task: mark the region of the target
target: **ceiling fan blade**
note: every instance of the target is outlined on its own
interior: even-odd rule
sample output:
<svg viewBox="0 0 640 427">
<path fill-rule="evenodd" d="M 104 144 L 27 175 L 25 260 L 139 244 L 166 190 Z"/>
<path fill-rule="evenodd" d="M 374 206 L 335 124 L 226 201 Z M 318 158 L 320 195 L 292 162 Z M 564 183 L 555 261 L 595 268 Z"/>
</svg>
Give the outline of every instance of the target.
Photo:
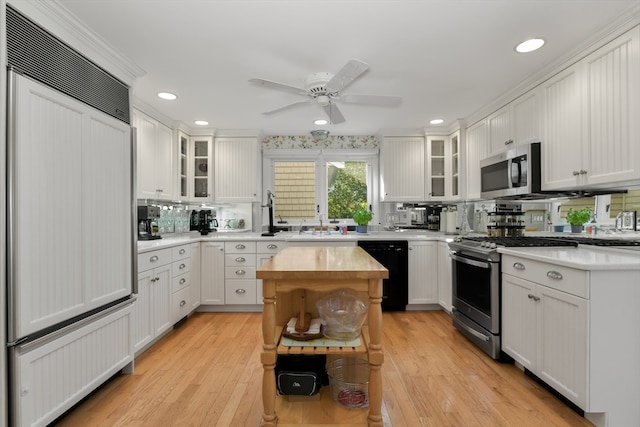
<svg viewBox="0 0 640 427">
<path fill-rule="evenodd" d="M 250 78 L 249 82 L 254 84 L 263 86 L 274 89 L 279 90 L 290 92 L 302 95 L 307 95 L 307 91 L 304 89 L 285 84 L 267 80 L 255 78 Z"/>
<path fill-rule="evenodd" d="M 402 101 L 402 97 L 391 96 L 373 95 L 351 94 L 345 94 L 340 96 L 340 101 L 345 103 L 358 104 L 375 105 L 377 106 L 392 107 L 400 105 Z"/>
<path fill-rule="evenodd" d="M 338 92 L 346 87 L 354 80 L 369 69 L 369 65 L 357 59 L 350 59 L 347 63 L 325 86 L 325 90 L 329 93 Z"/>
<path fill-rule="evenodd" d="M 323 108 L 330 120 L 330 123 L 335 124 L 337 124 L 345 122 L 345 119 L 340 111 L 336 105 L 332 102 L 327 105 L 323 106 Z"/>
<path fill-rule="evenodd" d="M 261 115 L 269 115 L 277 113 L 286 110 L 298 107 L 299 106 L 306 104 L 308 104 L 314 100 L 312 99 L 308 99 L 310 100 L 301 101 L 289 104 L 276 109 L 261 113 L 263 114 Z"/>
</svg>

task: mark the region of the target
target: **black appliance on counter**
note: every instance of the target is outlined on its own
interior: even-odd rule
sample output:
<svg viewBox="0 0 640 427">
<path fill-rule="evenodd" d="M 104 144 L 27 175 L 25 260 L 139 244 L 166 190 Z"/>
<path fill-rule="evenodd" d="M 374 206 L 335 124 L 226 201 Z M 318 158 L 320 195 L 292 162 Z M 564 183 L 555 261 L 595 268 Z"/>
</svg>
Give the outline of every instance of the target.
<svg viewBox="0 0 640 427">
<path fill-rule="evenodd" d="M 363 241 L 358 241 L 358 246 L 362 247 L 365 251 L 389 270 L 389 277 L 383 280 L 383 295 L 381 305 L 383 311 L 405 311 L 408 303 L 408 241 L 387 241 L 365 240 Z"/>
<path fill-rule="evenodd" d="M 152 240 L 161 239 L 161 237 L 158 233 L 158 226 L 153 223 L 158 221 L 160 217 L 160 208 L 157 206 L 138 206 L 137 210 L 138 224 L 138 240 Z"/>
</svg>

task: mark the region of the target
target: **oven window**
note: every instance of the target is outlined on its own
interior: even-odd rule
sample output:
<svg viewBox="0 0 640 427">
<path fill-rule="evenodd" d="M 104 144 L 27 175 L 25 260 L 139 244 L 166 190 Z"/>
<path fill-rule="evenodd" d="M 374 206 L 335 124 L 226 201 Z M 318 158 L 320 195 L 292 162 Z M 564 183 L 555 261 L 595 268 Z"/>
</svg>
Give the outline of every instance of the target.
<svg viewBox="0 0 640 427">
<path fill-rule="evenodd" d="M 488 316 L 491 316 L 491 268 L 482 268 L 459 262 L 454 262 L 455 270 L 455 285 L 458 299 L 474 307 Z"/>
<path fill-rule="evenodd" d="M 508 167 L 509 162 L 506 160 L 501 162 L 482 167 L 481 172 L 481 191 L 485 192 L 505 189 L 509 188 L 509 179 L 510 179 Z"/>
</svg>

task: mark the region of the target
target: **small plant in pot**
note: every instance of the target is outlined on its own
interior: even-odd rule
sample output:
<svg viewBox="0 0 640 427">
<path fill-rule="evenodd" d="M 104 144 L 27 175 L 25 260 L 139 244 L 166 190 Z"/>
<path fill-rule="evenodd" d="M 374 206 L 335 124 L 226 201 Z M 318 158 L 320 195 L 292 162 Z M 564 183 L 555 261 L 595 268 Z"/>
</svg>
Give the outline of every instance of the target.
<svg viewBox="0 0 640 427">
<path fill-rule="evenodd" d="M 587 223 L 591 218 L 592 212 L 591 208 L 585 206 L 585 208 L 577 210 L 570 208 L 567 214 L 566 218 L 567 222 L 571 225 L 571 229 L 572 233 L 578 233 L 582 232 L 583 224 Z"/>
<path fill-rule="evenodd" d="M 366 233 L 368 230 L 368 224 L 373 217 L 373 212 L 372 212 L 365 208 L 362 208 L 355 211 L 353 215 L 353 221 L 357 224 L 356 228 L 356 232 L 362 233 Z"/>
</svg>

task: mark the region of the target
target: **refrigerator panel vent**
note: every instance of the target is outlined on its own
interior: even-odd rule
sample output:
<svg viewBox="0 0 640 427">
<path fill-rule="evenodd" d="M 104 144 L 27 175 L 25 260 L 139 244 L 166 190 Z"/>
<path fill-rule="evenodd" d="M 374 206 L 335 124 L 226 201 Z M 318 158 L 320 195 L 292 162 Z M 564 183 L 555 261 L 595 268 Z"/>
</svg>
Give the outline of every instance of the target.
<svg viewBox="0 0 640 427">
<path fill-rule="evenodd" d="M 49 33 L 7 5 L 7 45 L 8 65 L 17 71 L 81 101 L 130 125 L 129 87 Z"/>
</svg>

